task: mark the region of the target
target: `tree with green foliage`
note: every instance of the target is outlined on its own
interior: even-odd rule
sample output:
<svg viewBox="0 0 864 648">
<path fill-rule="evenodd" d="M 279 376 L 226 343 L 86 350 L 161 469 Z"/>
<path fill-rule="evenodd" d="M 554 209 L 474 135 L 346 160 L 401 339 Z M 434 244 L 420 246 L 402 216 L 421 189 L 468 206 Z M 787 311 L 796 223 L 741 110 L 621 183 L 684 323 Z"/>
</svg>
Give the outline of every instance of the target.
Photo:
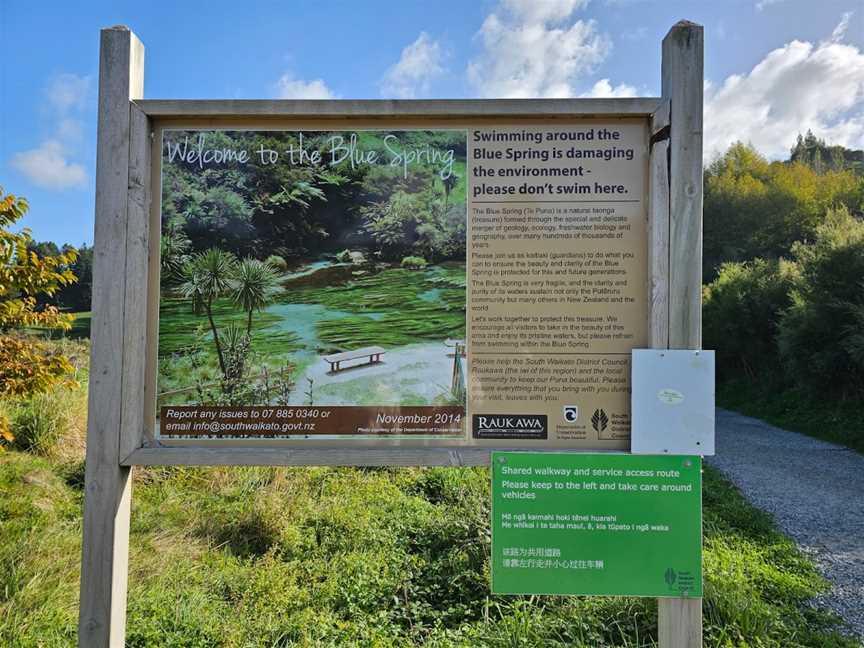
<svg viewBox="0 0 864 648">
<path fill-rule="evenodd" d="M 396 192 L 383 201 L 372 204 L 363 209 L 364 227 L 378 246 L 383 259 L 396 260 L 409 255 L 421 256 L 429 260 L 458 257 L 465 252 L 465 211 L 461 205 L 452 205 L 447 209 L 439 194 L 427 189 L 418 193 Z"/>
<path fill-rule="evenodd" d="M 704 181 L 704 247 L 703 280 L 711 281 L 723 262 L 746 261 L 759 257 L 776 259 L 789 256 L 794 243 L 798 241 L 812 241 L 828 210 L 844 205 L 854 212 L 860 212 L 864 206 L 864 179 L 849 171 L 829 171 L 819 174 L 803 163 L 769 162 L 750 146 L 737 143 L 706 169 Z"/>
<path fill-rule="evenodd" d="M 38 309 L 37 298 L 41 295 L 53 296 L 61 287 L 72 283 L 76 280 L 68 266 L 76 260 L 77 252 L 70 248 L 60 254 L 49 256 L 41 256 L 30 248 L 34 241 L 28 228 L 15 234 L 7 229 L 24 216 L 30 206 L 25 199 L 4 193 L 0 187 L 0 332 L 16 328 L 34 326 L 67 330 L 71 327 L 72 316 L 61 313 L 53 305 Z"/>
<path fill-rule="evenodd" d="M 93 247 L 82 244 L 77 250 L 77 257 L 69 268 L 76 279 L 73 283 L 62 286 L 55 296 L 55 301 L 58 307 L 69 309 L 73 311 L 91 311 L 93 275 Z"/>
<path fill-rule="evenodd" d="M 839 171 L 850 169 L 860 174 L 864 172 L 864 151 L 848 149 L 838 145 L 828 145 L 825 140 L 817 138 L 809 129 L 805 135 L 798 134 L 796 145 L 791 149 L 790 162 L 805 164 L 819 174 L 829 171 Z"/>
<path fill-rule="evenodd" d="M 231 279 L 231 296 L 234 302 L 247 313 L 246 335 L 251 336 L 253 310 L 260 310 L 271 301 L 272 295 L 278 284 L 278 275 L 271 266 L 266 263 L 250 257 L 239 262 L 234 269 Z"/>
<path fill-rule="evenodd" d="M 166 285 L 172 283 L 180 278 L 183 269 L 189 258 L 189 253 L 192 247 L 191 241 L 179 223 L 175 221 L 164 227 L 160 239 L 160 254 L 161 284 Z"/>
<path fill-rule="evenodd" d="M 449 199 L 451 193 L 458 183 L 459 177 L 454 173 L 452 173 L 442 180 L 442 182 L 444 189 L 444 200 L 445 212 L 448 207 Z"/>
<path fill-rule="evenodd" d="M 793 250 L 800 269 L 800 275 L 791 292 L 791 305 L 784 313 L 779 325 L 779 347 L 784 363 L 800 385 L 819 393 L 831 393 L 840 398 L 864 398 L 864 223 L 851 216 L 844 207 L 830 212 L 825 221 L 818 229 L 813 243 L 798 243 Z"/>
<path fill-rule="evenodd" d="M 216 300 L 228 294 L 233 286 L 233 275 L 238 262 L 232 253 L 215 248 L 195 254 L 188 260 L 183 269 L 183 282 L 180 286 L 180 292 L 192 302 L 193 309 L 197 312 L 204 311 L 208 320 L 222 374 L 226 376 L 226 363 L 217 327 L 213 315 L 213 305 Z"/>
<path fill-rule="evenodd" d="M 780 316 L 791 303 L 790 292 L 798 275 L 798 268 L 795 263 L 784 259 L 776 260 L 755 259 L 748 262 L 730 262 L 722 265 L 716 278 L 703 288 L 703 341 L 705 348 L 716 349 L 717 375 L 722 378 L 734 376 L 742 372 L 751 378 L 761 375 L 774 375 L 779 365 L 777 338 Z"/>
<path fill-rule="evenodd" d="M 5 193 L 0 186 L 0 396 L 31 396 L 45 392 L 58 383 L 69 381 L 73 367 L 65 356 L 30 338 L 20 334 L 20 329 L 27 327 L 41 327 L 68 330 L 71 326 L 72 316 L 61 312 L 53 305 L 39 307 L 39 297 L 51 297 L 62 287 L 74 282 L 75 278 L 68 266 L 76 260 L 75 249 L 68 249 L 59 254 L 41 255 L 32 249 L 34 242 L 28 228 L 16 233 L 9 229 L 26 214 L 29 206 L 24 198 Z M 0 416 L 0 440 L 13 441 L 9 423 L 5 417 Z M 19 335 L 11 334 L 18 329 Z"/>
</svg>

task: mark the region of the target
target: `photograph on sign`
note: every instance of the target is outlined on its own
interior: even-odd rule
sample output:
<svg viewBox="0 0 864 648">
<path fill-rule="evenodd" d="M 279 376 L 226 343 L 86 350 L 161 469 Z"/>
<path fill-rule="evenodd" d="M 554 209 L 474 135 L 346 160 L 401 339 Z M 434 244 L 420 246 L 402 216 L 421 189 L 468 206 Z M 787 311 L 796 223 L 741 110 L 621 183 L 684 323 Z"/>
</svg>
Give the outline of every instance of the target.
<svg viewBox="0 0 864 648">
<path fill-rule="evenodd" d="M 310 129 L 164 128 L 160 132 L 158 360 L 155 364 L 157 435 L 164 441 L 261 439 L 275 441 L 336 442 L 627 449 L 630 435 L 630 349 L 648 342 L 646 198 L 647 121 L 636 119 L 585 119 L 566 125 L 452 123 L 418 128 L 359 128 Z"/>
<path fill-rule="evenodd" d="M 465 131 L 204 131 L 168 130 L 163 133 L 158 390 L 162 436 L 259 436 L 307 438 L 314 435 L 461 437 L 465 394 L 461 369 L 465 332 Z"/>
<path fill-rule="evenodd" d="M 674 455 L 652 456 L 510 452 L 492 452 L 492 592 L 498 594 L 553 594 L 671 597 L 700 597 L 702 593 L 701 552 L 701 461 L 699 457 Z"/>
</svg>

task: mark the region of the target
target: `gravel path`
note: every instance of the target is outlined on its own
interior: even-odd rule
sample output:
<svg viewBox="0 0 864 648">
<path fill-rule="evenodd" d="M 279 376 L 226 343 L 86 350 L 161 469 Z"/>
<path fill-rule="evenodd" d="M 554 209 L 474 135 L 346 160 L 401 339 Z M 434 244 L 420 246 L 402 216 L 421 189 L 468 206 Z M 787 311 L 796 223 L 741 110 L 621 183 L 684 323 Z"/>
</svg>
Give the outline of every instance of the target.
<svg viewBox="0 0 864 648">
<path fill-rule="evenodd" d="M 777 428 L 756 419 L 718 409 L 716 423 L 716 456 L 708 459 L 709 463 L 719 469 L 736 484 L 753 504 L 773 514 L 781 527 L 815 562 L 821 571 L 833 584 L 833 590 L 819 600 L 845 619 L 854 633 L 864 639 L 864 456 L 843 447 Z"/>
</svg>

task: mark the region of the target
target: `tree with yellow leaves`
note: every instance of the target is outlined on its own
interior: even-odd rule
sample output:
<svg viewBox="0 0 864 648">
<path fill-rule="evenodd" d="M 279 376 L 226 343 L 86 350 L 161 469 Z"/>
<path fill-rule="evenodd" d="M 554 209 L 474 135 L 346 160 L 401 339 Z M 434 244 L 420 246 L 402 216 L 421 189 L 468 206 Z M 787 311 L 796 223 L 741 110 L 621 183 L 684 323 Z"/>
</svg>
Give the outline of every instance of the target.
<svg viewBox="0 0 864 648">
<path fill-rule="evenodd" d="M 7 193 L 0 186 L 0 397 L 8 396 L 23 397 L 44 392 L 57 384 L 68 380 L 73 368 L 68 359 L 37 340 L 20 334 L 23 327 L 36 327 L 69 330 L 74 316 L 62 313 L 54 306 L 38 307 L 38 295 L 53 296 L 60 287 L 73 283 L 76 279 L 68 266 L 75 261 L 77 254 L 73 249 L 54 256 L 40 256 L 30 249 L 33 240 L 28 228 L 16 233 L 10 230 L 11 226 L 23 217 L 28 209 L 27 200 Z M 0 419 L 0 438 L 12 441 L 8 422 Z"/>
</svg>

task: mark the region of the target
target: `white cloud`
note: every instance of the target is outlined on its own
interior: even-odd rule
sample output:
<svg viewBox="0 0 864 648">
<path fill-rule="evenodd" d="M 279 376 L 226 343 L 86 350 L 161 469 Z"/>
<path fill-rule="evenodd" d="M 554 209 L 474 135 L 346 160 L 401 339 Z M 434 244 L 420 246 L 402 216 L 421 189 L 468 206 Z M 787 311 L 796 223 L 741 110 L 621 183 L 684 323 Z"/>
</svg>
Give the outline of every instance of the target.
<svg viewBox="0 0 864 648">
<path fill-rule="evenodd" d="M 517 17 L 527 23 L 556 22 L 565 20 L 575 11 L 585 7 L 590 0 L 502 0 L 502 5 L 508 9 Z"/>
<path fill-rule="evenodd" d="M 86 186 L 87 176 L 86 171 L 81 164 L 71 163 L 67 160 L 66 151 L 62 143 L 54 139 L 47 139 L 36 148 L 14 154 L 11 160 L 11 165 L 26 176 L 36 185 L 51 190 L 58 190 Z"/>
<path fill-rule="evenodd" d="M 590 73 L 611 51 L 611 40 L 605 35 L 598 32 L 594 21 L 573 20 L 573 13 L 587 4 L 587 0 L 502 0 L 500 6 L 486 18 L 478 34 L 483 49 L 481 54 L 468 64 L 468 79 L 480 96 L 512 98 L 527 97 L 569 97 L 575 95 L 574 86 L 580 75 Z"/>
<path fill-rule="evenodd" d="M 840 42 L 845 35 L 853 12 L 845 12 L 842 16 L 840 21 L 833 31 L 830 40 L 833 42 Z"/>
<path fill-rule="evenodd" d="M 756 4 L 756 10 L 760 11 L 764 10 L 768 6 L 780 3 L 786 0 L 759 0 Z"/>
<path fill-rule="evenodd" d="M 446 54 L 440 44 L 434 40 L 425 32 L 421 32 L 417 39 L 402 50 L 400 60 L 387 71 L 381 83 L 381 92 L 383 96 L 411 99 L 428 93 L 431 81 L 443 74 L 445 70 L 443 64 Z"/>
<path fill-rule="evenodd" d="M 52 107 L 60 114 L 65 114 L 73 110 L 79 110 L 83 108 L 90 89 L 90 77 L 80 77 L 74 74 L 64 73 L 53 78 L 46 89 L 46 95 Z"/>
<path fill-rule="evenodd" d="M 736 140 L 748 142 L 771 158 L 786 157 L 798 133 L 809 130 L 833 143 L 856 148 L 864 146 L 864 55 L 857 47 L 839 42 L 848 19 L 845 15 L 830 40 L 815 44 L 796 40 L 772 51 L 747 74 L 730 76 L 718 86 L 709 82 L 705 85 L 705 154 L 707 159 L 723 151 Z"/>
<path fill-rule="evenodd" d="M 323 80 L 319 79 L 308 81 L 295 79 L 291 73 L 284 73 L 275 84 L 277 98 L 284 99 L 334 99 L 338 98 L 336 94 L 331 91 Z"/>
<path fill-rule="evenodd" d="M 634 97 L 638 96 L 637 89 L 633 86 L 623 83 L 613 87 L 608 79 L 604 78 L 596 82 L 589 91 L 581 94 L 580 97 L 585 98 L 621 98 Z"/>
<path fill-rule="evenodd" d="M 51 190 L 63 190 L 84 187 L 87 182 L 87 172 L 83 165 L 72 160 L 80 151 L 84 141 L 84 122 L 83 117 L 90 94 L 91 78 L 64 72 L 52 78 L 44 90 L 46 104 L 44 108 L 46 114 L 53 123 L 50 136 L 43 139 L 39 146 L 13 154 L 9 164 L 36 185 Z"/>
</svg>

